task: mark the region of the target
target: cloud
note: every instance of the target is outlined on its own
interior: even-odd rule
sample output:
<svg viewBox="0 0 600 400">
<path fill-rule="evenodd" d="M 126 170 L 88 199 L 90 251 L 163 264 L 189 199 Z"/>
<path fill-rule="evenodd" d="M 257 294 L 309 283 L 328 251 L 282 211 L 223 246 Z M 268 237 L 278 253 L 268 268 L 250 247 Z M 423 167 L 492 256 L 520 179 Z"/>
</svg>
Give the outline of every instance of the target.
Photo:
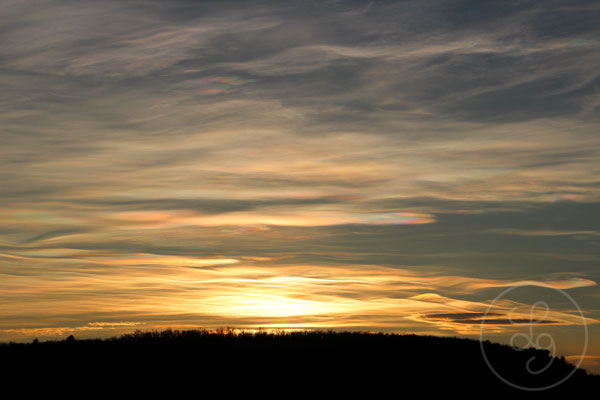
<svg viewBox="0 0 600 400">
<path fill-rule="evenodd" d="M 450 322 L 454 324 L 470 324 L 476 326 L 480 326 L 481 324 L 494 325 L 507 325 L 524 324 L 531 325 L 532 321 L 531 318 L 498 318 L 503 316 L 503 314 L 497 313 L 458 313 L 436 314 L 424 314 L 421 318 L 435 322 L 437 321 Z M 558 321 L 548 320 L 544 320 L 540 321 L 535 321 L 535 324 L 558 324 Z"/>
<path fill-rule="evenodd" d="M 136 212 L 122 213 L 113 217 L 117 221 L 122 221 L 131 228 L 150 227 L 148 228 L 185 226 L 189 225 L 210 226 L 236 226 L 259 225 L 298 226 L 325 226 L 349 224 L 400 225 L 426 224 L 435 222 L 434 216 L 428 214 L 403 212 L 393 213 L 356 214 L 334 210 L 297 210 L 283 209 L 276 212 L 233 212 L 225 214 L 211 215 L 203 215 L 191 213 L 153 212 Z"/>
<path fill-rule="evenodd" d="M 121 256 L 97 253 L 54 251 L 43 253 L 20 253 L 28 264 L 42 263 L 45 267 L 30 275 L 7 275 L 2 279 L 3 300 L 9 311 L 0 321 L 0 330 L 6 335 L 42 334 L 58 328 L 57 334 L 63 334 L 65 321 L 77 320 L 85 315 L 98 319 L 105 315 L 150 327 L 166 318 L 178 324 L 201 323 L 216 327 L 225 323 L 241 327 L 274 326 L 305 327 L 341 327 L 345 326 L 399 329 L 412 323 L 434 324 L 441 329 L 450 329 L 464 333 L 473 331 L 488 305 L 485 301 L 461 300 L 457 295 L 487 288 L 511 286 L 522 282 L 486 280 L 464 276 L 435 275 L 407 269 L 388 268 L 371 265 L 298 265 L 264 264 L 267 260 L 250 257 L 240 260 L 144 254 Z M 525 322 L 525 303 L 499 304 L 490 323 L 496 330 L 507 324 L 508 319 L 518 323 Z M 552 311 L 547 320 L 551 324 L 568 325 L 581 323 L 578 316 L 567 311 Z M 124 328 L 117 324 L 99 324 L 92 321 L 80 329 Z M 549 283 L 552 287 L 572 288 L 580 286 L 577 281 L 569 285 L 562 282 Z M 527 284 L 545 286 L 549 284 L 534 281 Z M 52 319 L 42 316 L 51 310 Z M 38 325 L 45 320 L 46 327 Z M 589 317 L 588 324 L 596 321 Z M 585 285 L 595 285 L 590 280 Z"/>
<path fill-rule="evenodd" d="M 593 319 L 598 282 L 596 237 L 600 180 L 600 141 L 598 137 L 598 4 L 583 1 L 527 2 L 444 1 L 347 3 L 224 2 L 9 1 L 2 5 L 0 55 L 0 153 L 0 295 L 10 311 L 0 316 L 5 335 L 33 335 L 25 329 L 103 329 L 91 323 L 129 321 L 148 327 L 203 325 L 349 327 L 467 333 L 474 328 L 456 315 L 482 312 L 490 293 L 517 283 L 577 290 Z M 562 314 L 551 319 L 565 325 L 577 322 Z M 492 329 L 507 331 L 501 314 Z M 451 314 L 442 320 L 417 316 Z"/>
<path fill-rule="evenodd" d="M 522 236 L 531 237 L 542 236 L 540 237 L 555 236 L 583 236 L 581 237 L 590 236 L 594 237 L 596 236 L 600 236 L 600 231 L 593 231 L 583 230 L 579 231 L 561 230 L 528 230 L 510 229 L 496 228 L 489 231 L 492 233 L 497 233 L 501 234 Z"/>
<path fill-rule="evenodd" d="M 239 262 L 239 260 L 222 258 L 212 259 L 192 257 L 186 257 L 170 256 L 147 254 L 135 254 L 131 256 L 118 258 L 107 258 L 87 259 L 89 260 L 104 264 L 115 265 L 141 265 L 150 266 L 155 265 L 162 266 L 166 265 L 177 266 L 185 266 L 197 268 L 220 265 L 234 264 Z"/>
</svg>

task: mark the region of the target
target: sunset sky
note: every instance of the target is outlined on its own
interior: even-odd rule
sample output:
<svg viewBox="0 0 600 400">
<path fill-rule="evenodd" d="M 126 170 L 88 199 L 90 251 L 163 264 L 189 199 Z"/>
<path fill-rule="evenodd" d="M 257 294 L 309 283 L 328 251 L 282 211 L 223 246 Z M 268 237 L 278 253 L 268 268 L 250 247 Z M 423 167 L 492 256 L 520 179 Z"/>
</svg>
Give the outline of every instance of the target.
<svg viewBox="0 0 600 400">
<path fill-rule="evenodd" d="M 566 291 L 583 310 L 590 335 L 584 366 L 600 372 L 600 38 L 600 4 L 596 1 L 440 1 L 175 1 L 0 0 L 0 341 L 112 336 L 137 329 L 190 328 L 328 328 L 478 337 L 482 316 L 494 298 L 513 285 L 527 285 L 497 304 L 485 329 L 486 339 L 507 342 L 522 326 L 507 320 L 524 320 L 536 300 L 552 306 L 541 331 L 553 334 L 560 353 L 574 360 L 582 353 L 584 322 L 574 305 L 552 287 Z"/>
</svg>

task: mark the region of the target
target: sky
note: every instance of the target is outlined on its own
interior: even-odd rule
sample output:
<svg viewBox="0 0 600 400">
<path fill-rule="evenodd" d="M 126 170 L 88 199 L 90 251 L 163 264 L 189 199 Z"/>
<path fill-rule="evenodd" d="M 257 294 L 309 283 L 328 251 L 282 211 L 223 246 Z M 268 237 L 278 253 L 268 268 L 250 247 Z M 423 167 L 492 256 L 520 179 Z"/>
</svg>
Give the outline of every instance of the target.
<svg viewBox="0 0 600 400">
<path fill-rule="evenodd" d="M 596 1 L 487 1 L 483 0 L 357 1 L 174 1 L 0 0 L 0 341 L 112 336 L 137 329 L 239 328 L 340 329 L 477 337 L 482 331 L 489 340 L 507 342 L 531 315 L 540 315 L 539 300 L 551 306 L 541 329 L 554 337 L 560 353 L 593 370 L 600 371 L 600 103 L 600 4 Z M 524 285 L 494 304 L 494 298 L 515 285 Z M 584 327 L 590 332 L 585 350 Z"/>
</svg>

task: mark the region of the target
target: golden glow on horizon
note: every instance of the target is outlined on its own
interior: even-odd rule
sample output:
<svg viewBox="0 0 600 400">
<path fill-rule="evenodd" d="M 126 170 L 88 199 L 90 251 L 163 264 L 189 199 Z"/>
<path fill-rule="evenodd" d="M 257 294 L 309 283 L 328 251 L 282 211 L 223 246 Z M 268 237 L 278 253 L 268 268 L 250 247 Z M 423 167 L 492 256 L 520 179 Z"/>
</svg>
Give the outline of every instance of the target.
<svg viewBox="0 0 600 400">
<path fill-rule="evenodd" d="M 65 265 L 62 258 L 50 259 L 39 256 L 58 255 L 76 256 L 82 265 L 69 274 L 39 276 L 33 275 L 5 275 L 0 283 L 5 306 L 32 322 L 35 315 L 59 309 L 66 321 L 74 314 L 111 315 L 121 321 L 114 323 L 98 319 L 85 325 L 72 327 L 74 331 L 86 331 L 103 329 L 118 330 L 132 326 L 153 327 L 167 315 L 175 326 L 193 323 L 203 327 L 235 326 L 240 328 L 275 327 L 315 328 L 358 327 L 381 329 L 401 329 L 405 327 L 434 325 L 439 331 L 452 331 L 463 334 L 474 334 L 479 328 L 476 316 L 471 323 L 454 319 L 453 314 L 482 313 L 488 306 L 487 302 L 467 301 L 456 298 L 463 294 L 494 287 L 500 288 L 516 284 L 545 285 L 565 289 L 595 285 L 594 281 L 578 278 L 543 282 L 487 280 L 462 276 L 449 276 L 371 265 L 328 266 L 324 265 L 263 265 L 268 259 L 197 258 L 150 254 L 134 254 L 126 256 L 70 253 L 65 249 L 49 252 L 35 252 L 18 256 L 25 265 L 42 261 L 48 267 Z M 0 325 L 0 337 L 20 337 L 42 332 L 61 334 L 70 330 L 57 320 L 54 326 L 43 327 L 20 323 L 21 327 Z M 581 324 L 579 316 L 568 312 L 552 311 L 548 317 L 554 324 L 565 325 Z M 526 306 L 505 301 L 497 306 L 507 317 L 511 311 L 517 319 L 524 311 L 512 309 Z M 492 323 L 485 327 L 492 332 L 504 332 L 511 327 Z M 589 318 L 588 323 L 598 322 Z"/>
</svg>

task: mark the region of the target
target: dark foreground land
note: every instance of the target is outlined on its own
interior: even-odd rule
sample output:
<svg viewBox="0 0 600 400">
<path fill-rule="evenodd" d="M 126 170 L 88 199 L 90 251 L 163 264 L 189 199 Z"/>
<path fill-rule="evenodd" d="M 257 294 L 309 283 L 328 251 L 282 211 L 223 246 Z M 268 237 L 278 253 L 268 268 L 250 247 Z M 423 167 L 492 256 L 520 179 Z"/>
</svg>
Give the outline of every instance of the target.
<svg viewBox="0 0 600 400">
<path fill-rule="evenodd" d="M 62 341 L 0 344 L 3 386 L 25 381 L 22 391 L 39 384 L 70 387 L 76 383 L 92 390 L 112 385 L 137 387 L 146 392 L 154 387 L 193 390 L 199 394 L 210 388 L 223 395 L 233 391 L 266 394 L 274 390 L 285 398 L 295 394 L 316 392 L 335 396 L 369 393 L 369 398 L 387 396 L 406 397 L 407 389 L 415 388 L 423 395 L 434 392 L 450 394 L 479 392 L 483 397 L 493 394 L 512 392 L 526 394 L 507 385 L 492 372 L 483 357 L 480 342 L 475 340 L 424 336 L 334 332 L 248 333 L 168 330 L 160 332 L 138 332 L 111 339 L 78 340 L 72 337 Z M 498 374 L 514 384 L 534 389 L 558 383 L 576 368 L 562 359 L 550 357 L 548 352 L 532 349 L 517 351 L 508 346 L 485 342 L 483 346 L 489 362 Z M 580 393 L 596 396 L 600 387 L 600 377 L 578 369 L 566 381 L 552 389 L 541 392 Z M 550 364 L 544 372 L 537 374 L 529 373 L 526 368 L 527 362 L 534 373 Z"/>
</svg>

